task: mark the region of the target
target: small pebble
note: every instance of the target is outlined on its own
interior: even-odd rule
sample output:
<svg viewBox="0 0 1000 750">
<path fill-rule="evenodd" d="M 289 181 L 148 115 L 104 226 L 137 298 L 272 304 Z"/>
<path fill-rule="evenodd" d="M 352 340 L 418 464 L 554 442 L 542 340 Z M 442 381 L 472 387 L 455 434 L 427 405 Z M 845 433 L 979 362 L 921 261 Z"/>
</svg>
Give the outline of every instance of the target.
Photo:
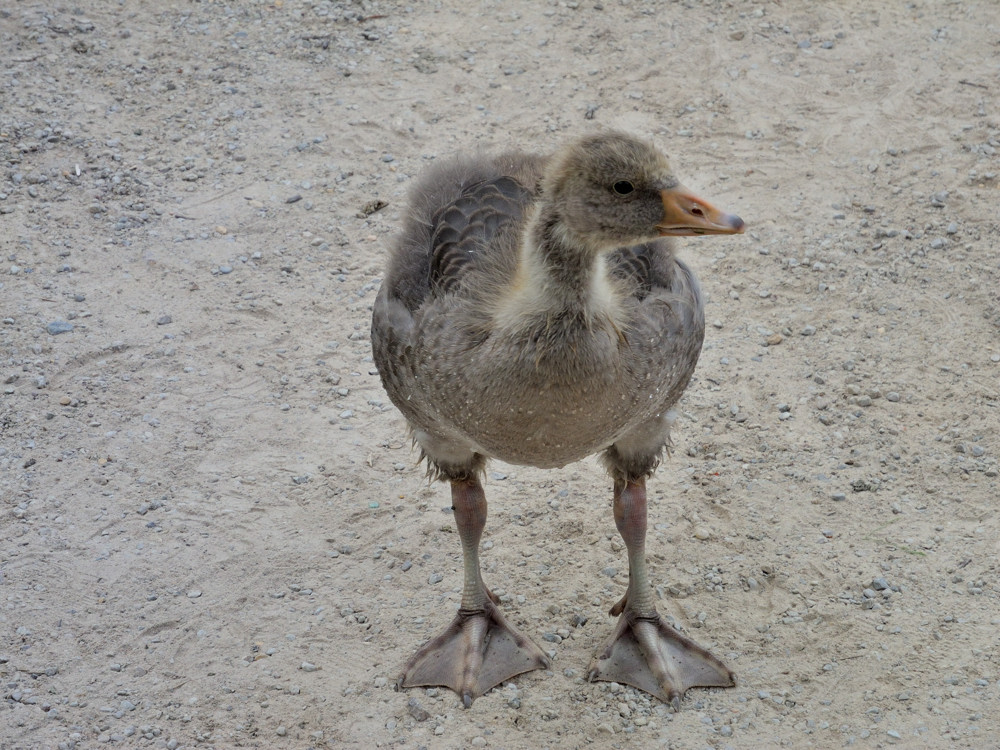
<svg viewBox="0 0 1000 750">
<path fill-rule="evenodd" d="M 47 324 L 46 331 L 51 335 L 55 335 L 70 332 L 74 329 L 74 325 L 66 321 L 56 320 Z"/>
<path fill-rule="evenodd" d="M 312 672 L 317 671 L 318 667 L 314 664 L 309 662 L 301 662 L 300 669 L 303 671 L 308 672 Z"/>
<path fill-rule="evenodd" d="M 408 702 L 407 708 L 408 712 L 413 719 L 418 722 L 423 722 L 430 718 L 430 714 L 421 706 L 415 698 L 411 698 Z"/>
</svg>

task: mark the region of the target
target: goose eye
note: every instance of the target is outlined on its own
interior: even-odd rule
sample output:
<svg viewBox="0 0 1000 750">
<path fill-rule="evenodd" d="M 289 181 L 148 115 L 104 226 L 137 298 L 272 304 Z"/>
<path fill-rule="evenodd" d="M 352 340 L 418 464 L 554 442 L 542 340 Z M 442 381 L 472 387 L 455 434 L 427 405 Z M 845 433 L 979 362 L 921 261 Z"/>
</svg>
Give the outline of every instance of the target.
<svg viewBox="0 0 1000 750">
<path fill-rule="evenodd" d="M 634 191 L 634 187 L 631 182 L 623 180 L 615 183 L 612 188 L 618 195 L 626 195 Z"/>
</svg>

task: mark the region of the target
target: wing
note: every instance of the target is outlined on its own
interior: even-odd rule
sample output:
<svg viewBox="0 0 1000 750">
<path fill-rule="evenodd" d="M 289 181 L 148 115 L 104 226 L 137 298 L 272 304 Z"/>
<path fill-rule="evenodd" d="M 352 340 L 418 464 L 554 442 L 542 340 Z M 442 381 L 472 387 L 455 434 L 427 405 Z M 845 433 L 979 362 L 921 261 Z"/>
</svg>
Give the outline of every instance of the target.
<svg viewBox="0 0 1000 750">
<path fill-rule="evenodd" d="M 632 293 L 638 300 L 643 300 L 652 292 L 653 282 L 652 274 L 653 260 L 653 254 L 659 250 L 651 243 L 628 247 L 620 248 L 609 255 L 609 265 L 613 275 L 627 282 Z"/>
<path fill-rule="evenodd" d="M 662 355 L 663 361 L 655 364 L 659 370 L 678 362 L 688 362 L 692 369 L 703 339 L 704 329 L 703 301 L 699 284 L 689 267 L 674 255 L 670 241 L 663 239 L 657 241 L 616 250 L 609 257 L 611 274 L 623 281 L 637 304 L 632 324 L 634 330 L 640 334 L 635 339 L 656 342 L 649 356 Z"/>
<path fill-rule="evenodd" d="M 477 259 L 488 250 L 492 238 L 507 229 L 515 228 L 523 221 L 525 210 L 531 199 L 531 192 L 511 177 L 501 177 L 472 184 L 465 188 L 457 199 L 436 211 L 432 218 L 431 252 L 429 268 L 429 286 L 436 293 L 446 293 L 455 289 L 477 265 Z"/>
</svg>

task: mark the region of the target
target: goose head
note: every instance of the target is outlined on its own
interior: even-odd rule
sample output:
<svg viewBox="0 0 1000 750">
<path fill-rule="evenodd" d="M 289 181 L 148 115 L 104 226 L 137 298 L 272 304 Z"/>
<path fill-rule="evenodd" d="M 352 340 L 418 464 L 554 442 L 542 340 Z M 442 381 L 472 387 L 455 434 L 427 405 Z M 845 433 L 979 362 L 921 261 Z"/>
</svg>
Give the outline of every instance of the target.
<svg viewBox="0 0 1000 750">
<path fill-rule="evenodd" d="M 557 224 L 558 231 L 573 245 L 599 252 L 650 241 L 665 236 L 735 234 L 744 232 L 744 222 L 737 216 L 723 212 L 683 187 L 674 176 L 667 158 L 651 144 L 627 134 L 611 132 L 590 135 L 574 142 L 553 157 L 542 178 L 541 186 L 542 198 L 551 208 L 551 221 Z"/>
</svg>

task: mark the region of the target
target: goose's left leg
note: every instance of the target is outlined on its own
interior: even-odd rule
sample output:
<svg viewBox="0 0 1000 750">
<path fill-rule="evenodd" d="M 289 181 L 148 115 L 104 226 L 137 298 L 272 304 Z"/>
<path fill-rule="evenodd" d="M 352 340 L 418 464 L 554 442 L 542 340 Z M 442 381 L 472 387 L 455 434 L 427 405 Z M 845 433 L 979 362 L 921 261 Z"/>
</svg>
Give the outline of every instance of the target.
<svg viewBox="0 0 1000 750">
<path fill-rule="evenodd" d="M 609 613 L 620 618 L 613 635 L 592 662 L 589 673 L 590 680 L 616 681 L 634 686 L 659 698 L 678 710 L 681 698 L 690 687 L 730 687 L 735 685 L 734 674 L 716 657 L 672 628 L 657 612 L 648 578 L 645 555 L 645 542 L 647 523 L 647 506 L 645 482 L 644 478 L 636 480 L 615 479 L 614 492 L 614 516 L 617 527 L 626 545 L 629 564 L 629 584 L 625 595 Z"/>
</svg>

